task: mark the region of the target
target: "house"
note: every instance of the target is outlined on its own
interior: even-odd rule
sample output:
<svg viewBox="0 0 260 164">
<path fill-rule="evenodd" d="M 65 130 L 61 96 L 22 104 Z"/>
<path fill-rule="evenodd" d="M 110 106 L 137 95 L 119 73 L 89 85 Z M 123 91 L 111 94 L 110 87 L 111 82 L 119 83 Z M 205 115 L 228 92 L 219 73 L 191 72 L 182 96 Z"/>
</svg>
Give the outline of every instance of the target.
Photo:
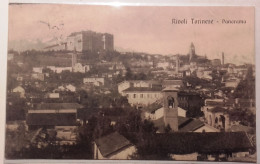
<svg viewBox="0 0 260 164">
<path fill-rule="evenodd" d="M 42 73 L 32 73 L 32 77 L 31 75 L 32 79 L 43 81 L 44 81 L 44 79 L 45 75 Z"/>
<path fill-rule="evenodd" d="M 76 87 L 70 84 L 68 84 L 67 86 L 66 84 L 66 89 L 71 92 L 75 92 L 76 91 Z"/>
<path fill-rule="evenodd" d="M 55 67 L 55 71 L 53 72 L 60 73 L 64 71 L 67 71 L 72 72 L 72 67 Z"/>
<path fill-rule="evenodd" d="M 10 61 L 14 59 L 14 53 L 8 53 L 7 58 L 8 61 Z"/>
<path fill-rule="evenodd" d="M 19 93 L 20 94 L 20 98 L 25 98 L 25 89 L 23 87 L 19 86 L 16 86 L 18 87 L 14 88 L 12 92 L 15 93 Z"/>
<path fill-rule="evenodd" d="M 134 145 L 128 140 L 123 136 L 118 133 L 117 131 L 106 136 L 99 138 L 94 141 L 94 159 L 130 159 L 130 156 L 137 151 Z"/>
<path fill-rule="evenodd" d="M 136 88 L 140 88 L 140 87 L 144 88 L 148 88 L 156 85 L 160 85 L 159 82 L 150 80 L 127 80 L 129 81 L 124 81 L 118 84 L 118 91 L 120 94 L 124 94 L 123 93 L 122 91 L 127 89 L 131 87 Z"/>
<path fill-rule="evenodd" d="M 46 96 L 47 98 L 56 99 L 60 98 L 60 94 L 58 93 L 48 93 Z"/>
<path fill-rule="evenodd" d="M 35 129 L 45 127 L 45 128 L 49 128 L 75 126 L 77 125 L 77 115 L 78 109 L 80 109 L 83 107 L 79 104 L 75 103 L 39 103 L 41 104 L 36 104 L 30 109 L 28 109 L 26 120 L 26 122 L 29 127 L 29 129 Z"/>
<path fill-rule="evenodd" d="M 219 129 L 227 131 L 230 127 L 230 121 L 228 111 L 228 109 L 226 109 L 223 107 L 215 106 L 217 107 L 209 108 L 203 108 L 203 112 L 205 117 L 205 122 L 211 126 L 212 126 Z"/>
<path fill-rule="evenodd" d="M 225 83 L 224 81 L 225 87 L 236 88 L 238 85 L 240 81 L 239 79 L 228 79 L 230 80 L 226 80 Z"/>
<path fill-rule="evenodd" d="M 171 67 L 171 64 L 168 62 L 158 62 L 157 64 L 157 68 L 163 68 L 165 71 L 166 69 Z"/>
<path fill-rule="evenodd" d="M 192 117 L 196 117 L 201 116 L 201 108 L 204 104 L 204 101 L 200 94 L 196 92 L 188 90 L 178 91 L 178 101 L 179 107 L 186 110 L 187 112 L 187 116 Z"/>
<path fill-rule="evenodd" d="M 87 78 L 84 78 L 83 81 L 84 84 L 88 84 L 96 86 L 101 86 L 105 85 L 105 79 L 102 77 L 91 77 Z"/>
<path fill-rule="evenodd" d="M 43 72 L 43 67 L 33 67 L 33 72 L 38 73 L 43 73 L 42 70 Z"/>
<path fill-rule="evenodd" d="M 184 86 L 183 81 L 181 80 L 164 80 L 162 83 L 163 88 L 170 87 L 174 87 L 179 88 Z"/>
<path fill-rule="evenodd" d="M 162 88 L 160 87 L 131 87 L 127 89 L 122 91 L 122 95 L 124 95 L 127 97 L 129 104 L 134 105 L 138 107 L 141 107 L 146 106 L 160 100 L 162 97 L 162 93 L 161 95 Z"/>
<path fill-rule="evenodd" d="M 89 71 L 90 69 L 90 65 L 86 65 L 84 66 L 80 63 L 76 63 L 73 68 L 73 72 L 78 72 L 85 73 Z"/>
<path fill-rule="evenodd" d="M 62 85 L 58 87 L 58 88 L 54 90 L 54 92 L 59 91 L 66 91 L 75 92 L 76 91 L 76 87 L 74 85 L 70 84 L 66 85 Z"/>
</svg>

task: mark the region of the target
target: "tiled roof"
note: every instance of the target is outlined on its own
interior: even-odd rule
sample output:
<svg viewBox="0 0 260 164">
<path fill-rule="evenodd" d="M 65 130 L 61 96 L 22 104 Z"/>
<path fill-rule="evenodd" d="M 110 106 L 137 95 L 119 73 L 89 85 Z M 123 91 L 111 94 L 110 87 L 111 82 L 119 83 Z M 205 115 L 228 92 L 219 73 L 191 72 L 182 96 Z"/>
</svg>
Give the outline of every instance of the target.
<svg viewBox="0 0 260 164">
<path fill-rule="evenodd" d="M 201 121 L 196 119 L 184 117 L 178 116 L 178 129 L 179 127 L 178 131 L 181 132 L 190 132 L 194 131 L 199 128 L 203 126 L 205 124 Z M 153 121 L 156 128 L 157 127 L 158 127 L 158 131 L 160 132 L 164 132 L 165 125 L 164 122 L 164 117 L 160 117 L 162 118 Z"/>
<path fill-rule="evenodd" d="M 37 104 L 35 109 L 37 110 L 46 109 L 51 109 L 55 110 L 62 109 L 75 109 L 82 108 L 83 106 L 77 103 L 39 103 L 41 104 Z"/>
<path fill-rule="evenodd" d="M 30 113 L 27 115 L 26 122 L 29 125 L 46 126 L 50 125 L 51 126 L 71 126 L 76 125 L 76 114 L 74 113 L 39 113 L 41 114 L 35 113 Z"/>
<path fill-rule="evenodd" d="M 95 142 L 101 153 L 104 157 L 106 157 L 118 151 L 128 147 L 132 145 L 129 140 L 128 140 L 123 136 L 118 133 L 119 132 L 115 132 L 108 135 L 95 140 Z"/>
<path fill-rule="evenodd" d="M 169 153 L 174 154 L 187 154 L 196 152 L 201 153 L 206 153 L 210 154 L 219 153 L 236 152 L 247 151 L 253 147 L 245 132 L 216 132 L 200 133 L 180 132 L 175 133 L 163 133 L 165 134 L 160 133 L 149 137 L 145 140 L 149 140 L 150 143 L 156 143 L 149 147 L 156 153 L 156 148 L 158 144 L 162 147 Z"/>
<path fill-rule="evenodd" d="M 183 85 L 183 81 L 181 80 L 164 80 L 163 83 L 163 85 L 178 85 L 182 86 Z"/>
<path fill-rule="evenodd" d="M 122 92 L 132 92 L 141 91 L 139 92 L 144 91 L 149 91 L 147 92 L 152 91 L 150 92 L 158 91 L 156 92 L 162 91 L 162 88 L 160 87 L 151 87 L 153 88 L 149 87 L 131 87 L 127 89 Z"/>
<path fill-rule="evenodd" d="M 201 127 L 205 125 L 204 124 L 202 121 L 195 119 L 191 119 L 189 120 L 186 122 L 185 122 L 182 124 L 179 123 L 179 131 L 182 132 L 192 132 Z"/>
</svg>

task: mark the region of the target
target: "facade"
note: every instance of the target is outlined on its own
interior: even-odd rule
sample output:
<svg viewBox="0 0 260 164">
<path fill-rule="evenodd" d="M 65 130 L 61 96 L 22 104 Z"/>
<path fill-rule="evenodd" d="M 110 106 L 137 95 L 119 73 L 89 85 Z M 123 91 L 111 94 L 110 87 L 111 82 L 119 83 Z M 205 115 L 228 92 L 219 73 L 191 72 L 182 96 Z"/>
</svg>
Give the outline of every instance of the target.
<svg viewBox="0 0 260 164">
<path fill-rule="evenodd" d="M 104 33 L 98 33 L 91 31 L 80 31 L 82 32 L 77 32 L 73 33 L 67 37 L 67 50 L 72 51 L 82 52 L 87 51 L 100 51 L 104 50 L 109 51 L 113 51 L 114 49 L 114 38 L 112 34 Z"/>
<path fill-rule="evenodd" d="M 49 46 L 45 47 L 44 50 L 45 51 L 62 51 L 67 50 L 67 43 L 59 43 L 61 44 L 56 44 Z"/>
<path fill-rule="evenodd" d="M 86 65 L 84 66 L 80 63 L 76 63 L 73 67 L 73 72 L 77 72 L 84 73 L 88 72 L 90 69 L 90 65 Z"/>
<path fill-rule="evenodd" d="M 21 98 L 25 98 L 25 89 L 23 87 L 19 86 L 15 87 L 17 88 L 14 88 L 12 92 L 15 93 L 19 93 L 20 97 Z"/>
<path fill-rule="evenodd" d="M 51 66 L 47 66 L 47 68 L 56 73 L 60 73 L 64 71 L 67 71 L 72 72 L 72 67 L 61 67 Z"/>
<path fill-rule="evenodd" d="M 178 97 L 179 107 L 186 110 L 187 112 L 187 116 L 190 117 L 197 117 L 201 116 L 201 108 L 204 104 L 204 100 L 202 98 L 199 93 L 186 91 L 182 91 L 178 92 Z"/>
<path fill-rule="evenodd" d="M 76 126 L 77 116 L 77 109 L 79 109 L 83 107 L 79 104 L 75 103 L 40 103 L 42 104 L 38 104 L 34 105 L 31 109 L 28 109 L 26 120 L 27 125 L 29 126 L 29 129 L 35 129 L 44 127 L 47 128 L 53 128 L 57 126 Z"/>
<path fill-rule="evenodd" d="M 230 121 L 228 112 L 227 112 L 228 110 L 222 107 L 215 107 L 211 108 L 204 108 L 203 113 L 204 111 L 205 121 L 205 122 L 211 126 L 212 126 L 221 130 L 228 131 L 230 127 Z"/>
<path fill-rule="evenodd" d="M 136 106 L 141 107 L 146 106 L 160 100 L 162 98 L 161 89 L 162 88 L 139 87 L 133 88 L 135 87 L 132 87 L 127 89 L 123 91 L 122 90 L 122 94 L 126 96 L 128 100 L 129 104 L 133 105 L 131 106 Z"/>
<path fill-rule="evenodd" d="M 162 83 L 163 88 L 170 87 L 174 87 L 179 88 L 184 86 L 183 81 L 181 80 L 164 80 Z"/>
<path fill-rule="evenodd" d="M 229 79 L 231 80 L 227 80 L 223 83 L 225 83 L 225 87 L 236 88 L 238 85 L 240 81 L 239 79 Z"/>
<path fill-rule="evenodd" d="M 121 135 L 117 132 L 115 132 L 106 136 L 96 139 L 94 143 L 94 159 L 122 159 L 120 160 L 127 159 L 131 159 L 130 157 L 136 150 L 135 146 L 128 141 L 125 137 Z"/>
<path fill-rule="evenodd" d="M 214 66 L 221 66 L 221 60 L 219 59 L 213 59 L 212 61 L 211 59 L 211 64 Z"/>
<path fill-rule="evenodd" d="M 47 98 L 56 99 L 60 98 L 60 94 L 58 93 L 48 93 L 46 96 Z"/>
<path fill-rule="evenodd" d="M 32 79 L 43 81 L 44 81 L 44 77 L 45 77 L 43 73 L 33 73 L 32 75 Z"/>
<path fill-rule="evenodd" d="M 43 67 L 33 67 L 33 72 L 38 73 L 42 73 L 43 69 Z"/>
<path fill-rule="evenodd" d="M 105 79 L 103 78 L 99 78 L 101 77 L 97 78 L 99 77 L 91 77 L 87 78 L 84 78 L 83 81 L 84 84 L 88 84 L 96 86 L 101 86 L 105 85 Z"/>
<path fill-rule="evenodd" d="M 118 92 L 124 96 L 123 93 L 123 91 L 131 87 L 134 88 L 150 88 L 154 86 L 158 86 L 156 85 L 160 84 L 156 81 L 139 80 L 127 80 L 129 81 L 124 81 L 118 84 Z"/>
</svg>

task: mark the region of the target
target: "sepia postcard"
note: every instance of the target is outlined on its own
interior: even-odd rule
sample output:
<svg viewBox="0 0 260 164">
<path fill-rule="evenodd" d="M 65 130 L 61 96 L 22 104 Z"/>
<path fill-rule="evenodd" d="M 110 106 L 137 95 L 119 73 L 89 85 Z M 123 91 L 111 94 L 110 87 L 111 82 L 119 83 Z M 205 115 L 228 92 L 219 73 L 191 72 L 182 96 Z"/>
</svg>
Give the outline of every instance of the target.
<svg viewBox="0 0 260 164">
<path fill-rule="evenodd" d="M 50 160 L 122 160 L 141 161 L 147 160 L 164 161 L 247 162 L 256 163 L 257 156 L 256 139 L 255 34 L 255 8 L 238 6 L 206 6 L 202 7 L 182 6 L 123 6 L 56 4 L 33 4 L 9 3 L 6 103 L 5 150 L 5 161 L 45 159 Z"/>
</svg>

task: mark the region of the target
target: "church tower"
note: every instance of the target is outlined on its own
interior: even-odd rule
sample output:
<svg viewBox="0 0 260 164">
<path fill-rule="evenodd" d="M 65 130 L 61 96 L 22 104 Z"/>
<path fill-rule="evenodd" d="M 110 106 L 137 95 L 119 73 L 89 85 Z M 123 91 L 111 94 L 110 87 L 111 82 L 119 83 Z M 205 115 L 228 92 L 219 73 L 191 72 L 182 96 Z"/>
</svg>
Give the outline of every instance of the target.
<svg viewBox="0 0 260 164">
<path fill-rule="evenodd" d="M 178 131 L 178 89 L 174 88 L 165 88 L 163 91 L 163 97 L 164 115 L 164 122 L 165 126 L 169 125 L 174 132 Z"/>
<path fill-rule="evenodd" d="M 189 59 L 189 63 L 192 59 L 193 57 L 194 59 L 195 53 L 195 47 L 193 43 L 193 41 L 190 46 Z"/>
</svg>

